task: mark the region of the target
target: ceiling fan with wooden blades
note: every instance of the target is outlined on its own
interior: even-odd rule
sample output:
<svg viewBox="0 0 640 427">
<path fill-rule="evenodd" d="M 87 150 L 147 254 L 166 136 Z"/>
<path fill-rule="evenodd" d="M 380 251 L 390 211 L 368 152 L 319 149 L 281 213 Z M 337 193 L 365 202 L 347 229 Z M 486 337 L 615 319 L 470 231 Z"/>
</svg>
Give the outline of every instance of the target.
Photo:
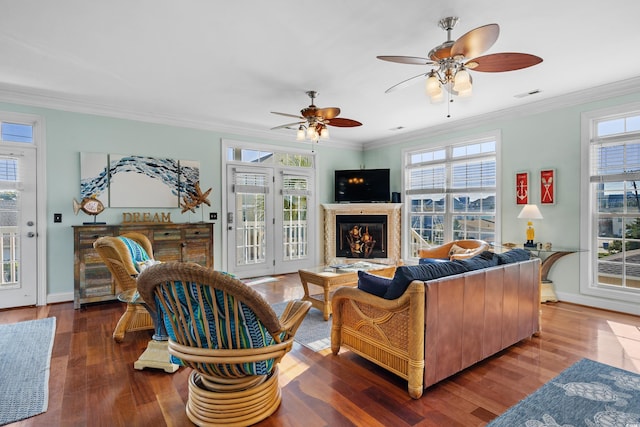
<svg viewBox="0 0 640 427">
<path fill-rule="evenodd" d="M 300 115 L 291 114 L 272 111 L 271 113 L 299 119 L 299 121 L 278 126 L 271 128 L 271 130 L 283 128 L 297 129 L 297 140 L 304 140 L 305 137 L 315 142 L 321 138 L 326 140 L 329 136 L 327 126 L 344 127 L 354 127 L 363 125 L 359 122 L 351 119 L 337 117 L 340 113 L 340 108 L 335 107 L 319 108 L 314 105 L 314 101 L 318 94 L 316 91 L 307 91 L 306 93 L 311 99 L 311 104 L 300 111 Z"/>
<path fill-rule="evenodd" d="M 427 77 L 426 89 L 431 98 L 432 102 L 438 102 L 443 98 L 442 88 L 446 89 L 450 94 L 458 96 L 471 95 L 472 79 L 467 70 L 483 72 L 504 72 L 527 68 L 542 62 L 542 58 L 531 54 L 511 52 L 491 54 L 480 56 L 496 42 L 500 32 L 498 24 L 489 24 L 473 29 L 456 40 L 451 39 L 451 33 L 458 21 L 458 17 L 449 17 L 439 20 L 439 26 L 447 32 L 447 40 L 429 51 L 427 58 L 408 56 L 376 56 L 381 60 L 405 64 L 420 65 L 426 65 L 432 67 L 429 71 L 419 74 L 390 87 L 384 93 L 388 93 L 407 86 L 422 77 Z"/>
</svg>

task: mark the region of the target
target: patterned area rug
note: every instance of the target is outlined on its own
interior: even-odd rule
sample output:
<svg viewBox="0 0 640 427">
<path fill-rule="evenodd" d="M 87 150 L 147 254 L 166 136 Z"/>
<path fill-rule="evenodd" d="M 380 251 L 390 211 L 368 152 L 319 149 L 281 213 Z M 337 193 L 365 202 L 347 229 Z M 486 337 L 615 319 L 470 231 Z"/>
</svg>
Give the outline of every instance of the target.
<svg viewBox="0 0 640 427">
<path fill-rule="evenodd" d="M 52 317 L 43 319 L 0 325 L 0 426 L 20 420 L 45 412 L 48 407 L 48 387 L 51 357 L 56 325 L 56 319 Z"/>
<path fill-rule="evenodd" d="M 312 307 L 308 312 L 306 316 L 295 335 L 294 341 L 295 341 L 316 352 L 329 348 L 331 344 L 330 338 L 331 324 L 331 317 L 328 321 L 324 321 L 322 312 Z M 287 302 L 273 304 L 272 307 L 278 316 L 283 312 Z"/>
<path fill-rule="evenodd" d="M 640 375 L 587 359 L 582 359 L 490 423 L 486 427 L 512 427 L 516 426 L 535 427 L 576 427 L 580 426 L 595 427 L 612 427 L 616 426 L 627 427 L 640 427 Z"/>
</svg>

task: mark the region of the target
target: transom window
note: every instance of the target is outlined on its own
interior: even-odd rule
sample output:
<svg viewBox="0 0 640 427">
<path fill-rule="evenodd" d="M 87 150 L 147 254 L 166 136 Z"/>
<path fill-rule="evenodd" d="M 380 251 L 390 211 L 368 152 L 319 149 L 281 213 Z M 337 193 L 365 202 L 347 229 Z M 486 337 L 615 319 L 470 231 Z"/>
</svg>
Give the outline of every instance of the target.
<svg viewBox="0 0 640 427">
<path fill-rule="evenodd" d="M 4 122 L 0 122 L 0 135 L 2 142 L 33 143 L 33 125 L 27 124 L 23 124 Z"/>
<path fill-rule="evenodd" d="M 480 239 L 493 242 L 496 237 L 496 190 L 497 174 L 496 165 L 497 141 L 494 137 L 443 147 L 418 150 L 405 153 L 405 201 L 409 209 L 410 257 L 418 257 L 419 248 L 442 244 L 447 241 L 462 239 Z"/>
<path fill-rule="evenodd" d="M 229 147 L 227 150 L 227 161 L 237 161 L 254 164 L 259 163 L 267 165 L 273 165 L 291 167 L 313 168 L 313 155 L 302 154 L 298 153 L 279 152 L 267 151 L 235 147 Z"/>
</svg>

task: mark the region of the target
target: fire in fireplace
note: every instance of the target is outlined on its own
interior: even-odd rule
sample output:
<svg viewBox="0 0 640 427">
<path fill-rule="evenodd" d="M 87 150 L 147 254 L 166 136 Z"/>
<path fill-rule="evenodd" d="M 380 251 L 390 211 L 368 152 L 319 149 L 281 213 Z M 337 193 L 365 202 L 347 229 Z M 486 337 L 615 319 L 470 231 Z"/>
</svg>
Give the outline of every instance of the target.
<svg viewBox="0 0 640 427">
<path fill-rule="evenodd" d="M 350 258 L 387 258 L 387 215 L 336 215 L 336 256 Z"/>
</svg>

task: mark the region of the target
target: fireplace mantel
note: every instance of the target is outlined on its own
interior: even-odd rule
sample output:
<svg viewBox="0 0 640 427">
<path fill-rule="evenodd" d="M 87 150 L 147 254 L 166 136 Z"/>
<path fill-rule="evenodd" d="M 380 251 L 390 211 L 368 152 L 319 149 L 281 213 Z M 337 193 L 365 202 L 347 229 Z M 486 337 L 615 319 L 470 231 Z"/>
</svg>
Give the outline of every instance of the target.
<svg viewBox="0 0 640 427">
<path fill-rule="evenodd" d="M 346 203 L 342 204 L 323 204 L 321 205 L 324 210 L 324 260 L 325 264 L 330 264 L 343 263 L 348 259 L 336 257 L 336 215 L 386 215 L 388 221 L 387 226 L 388 234 L 387 238 L 388 246 L 387 251 L 389 257 L 380 259 L 372 259 L 371 262 L 378 262 L 388 264 L 399 264 L 401 261 L 401 211 L 402 203 Z"/>
</svg>

